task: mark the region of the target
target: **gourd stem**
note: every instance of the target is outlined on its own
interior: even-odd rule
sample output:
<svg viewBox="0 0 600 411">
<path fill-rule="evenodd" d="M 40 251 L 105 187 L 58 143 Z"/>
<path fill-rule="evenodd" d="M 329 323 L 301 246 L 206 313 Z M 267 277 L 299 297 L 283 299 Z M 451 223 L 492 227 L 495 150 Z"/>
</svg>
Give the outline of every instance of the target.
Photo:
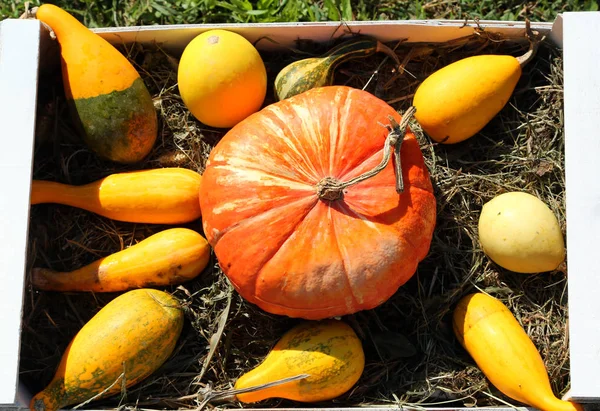
<svg viewBox="0 0 600 411">
<path fill-rule="evenodd" d="M 399 69 L 401 64 L 401 63 L 397 55 L 394 50 L 393 50 L 389 47 L 383 43 L 378 41 L 376 52 L 382 52 L 393 59 L 396 64 L 396 68 Z"/>
<path fill-rule="evenodd" d="M 374 52 L 382 52 L 392 58 L 398 67 L 401 65 L 398 57 L 394 51 L 384 44 L 376 39 L 359 37 L 358 39 L 352 39 L 341 44 L 332 49 L 327 53 L 325 58 L 328 60 L 330 70 L 335 69 L 340 63 L 345 62 L 354 58 L 366 56 L 365 51 L 366 50 L 372 49 L 372 43 L 376 42 Z"/>
<path fill-rule="evenodd" d="M 39 7 L 38 8 L 37 6 L 30 9 L 28 7 L 19 17 L 19 19 L 36 19 L 36 14 Z M 55 40 L 56 39 L 56 35 L 52 29 L 47 23 L 40 21 L 41 26 L 45 28 L 47 30 L 49 34 L 51 39 Z"/>
<path fill-rule="evenodd" d="M 539 41 L 534 39 L 535 40 L 530 40 L 530 46 L 527 52 L 520 56 L 516 57 L 516 58 L 519 63 L 520 67 L 523 67 L 532 60 L 536 53 L 539 46 Z"/>
<path fill-rule="evenodd" d="M 533 31 L 531 28 L 530 20 L 526 18 L 526 35 L 529 41 L 529 47 L 528 51 L 524 54 L 516 58 L 521 68 L 531 61 L 535 55 L 538 49 L 539 45 L 543 39 L 539 39 L 539 33 Z"/>
<path fill-rule="evenodd" d="M 317 194 L 320 199 L 332 201 L 339 200 L 342 196 L 344 189 L 368 179 L 376 175 L 384 169 L 388 164 L 392 155 L 392 147 L 396 163 L 395 169 L 396 183 L 396 190 L 398 194 L 404 192 L 404 186 L 402 173 L 400 152 L 405 133 L 410 120 L 416 111 L 415 107 L 411 106 L 404 114 L 399 125 L 390 115 L 389 120 L 391 124 L 387 126 L 389 133 L 385 142 L 382 161 L 374 168 L 346 182 L 341 182 L 332 177 L 326 177 L 317 184 Z"/>
<path fill-rule="evenodd" d="M 29 8 L 29 6 L 26 2 L 26 8 L 24 12 L 19 16 L 19 19 L 34 19 L 38 8 L 37 6 L 32 8 Z"/>
<path fill-rule="evenodd" d="M 224 399 L 229 397 L 233 397 L 238 394 L 253 392 L 277 386 L 291 382 L 306 379 L 312 375 L 304 373 L 306 374 L 300 374 L 293 376 L 284 378 L 267 383 L 239 389 L 234 389 L 223 391 L 217 391 L 213 392 L 209 390 L 207 393 L 200 393 L 180 398 L 181 399 L 187 399 L 196 398 L 200 396 L 204 397 L 204 398 L 197 410 L 202 410 L 208 403 L 212 401 Z"/>
</svg>

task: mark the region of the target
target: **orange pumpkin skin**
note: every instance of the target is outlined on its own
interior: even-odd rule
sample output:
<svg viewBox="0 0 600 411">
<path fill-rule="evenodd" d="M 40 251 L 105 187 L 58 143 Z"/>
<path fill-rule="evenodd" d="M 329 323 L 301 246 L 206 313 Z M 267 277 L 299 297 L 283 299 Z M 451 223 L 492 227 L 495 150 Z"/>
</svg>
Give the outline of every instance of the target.
<svg viewBox="0 0 600 411">
<path fill-rule="evenodd" d="M 123 385 L 130 387 L 142 381 L 158 369 L 170 356 L 175 348 L 184 324 L 184 317 L 182 308 L 176 299 L 163 291 L 151 289 L 137 289 L 121 294 L 106 305 L 82 327 L 65 350 L 52 381 L 40 392 L 33 397 L 30 403 L 30 411 L 54 411 L 68 405 L 81 403 L 96 396 L 96 400 L 120 393 Z"/>
<path fill-rule="evenodd" d="M 268 106 L 239 123 L 227 133 L 212 151 L 208 160 L 200 192 L 204 231 L 224 272 L 242 297 L 271 313 L 309 319 L 319 319 L 348 314 L 375 307 L 384 302 L 412 277 L 419 263 L 428 253 L 436 218 L 436 203 L 428 173 L 417 140 L 408 129 L 402 146 L 401 159 L 405 189 L 400 195 L 395 191 L 395 178 L 392 161 L 377 175 L 344 190 L 343 198 L 334 202 L 317 198 L 316 185 L 327 176 L 346 181 L 374 168 L 382 160 L 384 143 L 389 131 L 380 124 L 386 124 L 390 115 L 399 121 L 401 116 L 389 105 L 367 92 L 343 86 L 330 86 L 314 89 Z"/>
</svg>

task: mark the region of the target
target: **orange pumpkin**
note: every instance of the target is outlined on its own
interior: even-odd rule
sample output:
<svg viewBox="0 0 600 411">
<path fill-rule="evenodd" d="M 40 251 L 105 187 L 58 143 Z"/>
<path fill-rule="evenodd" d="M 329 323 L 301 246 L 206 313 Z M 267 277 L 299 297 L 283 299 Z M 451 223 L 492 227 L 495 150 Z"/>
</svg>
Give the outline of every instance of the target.
<svg viewBox="0 0 600 411">
<path fill-rule="evenodd" d="M 389 116 L 400 122 L 400 115 L 389 105 L 367 92 L 343 86 L 316 88 L 266 107 L 234 126 L 211 151 L 203 177 L 200 199 L 205 233 L 223 270 L 241 296 L 270 313 L 310 319 L 318 319 L 349 314 L 378 306 L 388 299 L 415 273 L 418 263 L 428 254 L 436 217 L 436 204 L 429 176 L 418 142 L 409 130 L 405 133 L 400 153 L 404 190 L 399 194 L 396 189 L 395 161 L 390 161 L 381 172 L 332 196 L 321 187 L 326 180 L 344 182 L 375 168 L 382 160 L 384 147 L 389 131 L 382 124 L 390 124 Z"/>
</svg>

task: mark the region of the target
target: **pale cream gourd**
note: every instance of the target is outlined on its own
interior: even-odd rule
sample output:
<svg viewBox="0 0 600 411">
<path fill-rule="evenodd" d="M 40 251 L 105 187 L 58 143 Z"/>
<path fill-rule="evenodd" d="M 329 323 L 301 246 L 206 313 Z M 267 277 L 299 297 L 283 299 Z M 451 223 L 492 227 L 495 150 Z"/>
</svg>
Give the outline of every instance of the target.
<svg viewBox="0 0 600 411">
<path fill-rule="evenodd" d="M 497 264 L 506 269 L 521 273 L 535 273 L 555 270 L 565 259 L 565 245 L 563 235 L 558 221 L 555 215 L 545 203 L 533 195 L 523 192 L 507 192 L 496 197 L 484 205 L 478 223 L 479 240 L 484 252 Z"/>
</svg>

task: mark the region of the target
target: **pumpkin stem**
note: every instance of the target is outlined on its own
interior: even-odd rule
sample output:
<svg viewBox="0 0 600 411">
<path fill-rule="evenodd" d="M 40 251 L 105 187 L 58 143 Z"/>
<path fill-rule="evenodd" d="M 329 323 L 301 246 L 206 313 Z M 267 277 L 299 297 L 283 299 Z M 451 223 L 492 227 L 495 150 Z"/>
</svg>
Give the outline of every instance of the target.
<svg viewBox="0 0 600 411">
<path fill-rule="evenodd" d="M 390 125 L 386 126 L 389 131 L 384 147 L 383 159 L 376 167 L 348 181 L 343 183 L 332 177 L 324 177 L 317 185 L 317 194 L 320 200 L 336 201 L 343 197 L 343 190 L 348 187 L 359 183 L 376 175 L 384 169 L 388 164 L 392 155 L 392 146 L 395 160 L 396 192 L 400 195 L 404 190 L 404 186 L 402 173 L 400 152 L 405 133 L 409 123 L 416 110 L 415 106 L 411 106 L 403 115 L 399 125 L 395 119 L 389 116 Z"/>
</svg>

